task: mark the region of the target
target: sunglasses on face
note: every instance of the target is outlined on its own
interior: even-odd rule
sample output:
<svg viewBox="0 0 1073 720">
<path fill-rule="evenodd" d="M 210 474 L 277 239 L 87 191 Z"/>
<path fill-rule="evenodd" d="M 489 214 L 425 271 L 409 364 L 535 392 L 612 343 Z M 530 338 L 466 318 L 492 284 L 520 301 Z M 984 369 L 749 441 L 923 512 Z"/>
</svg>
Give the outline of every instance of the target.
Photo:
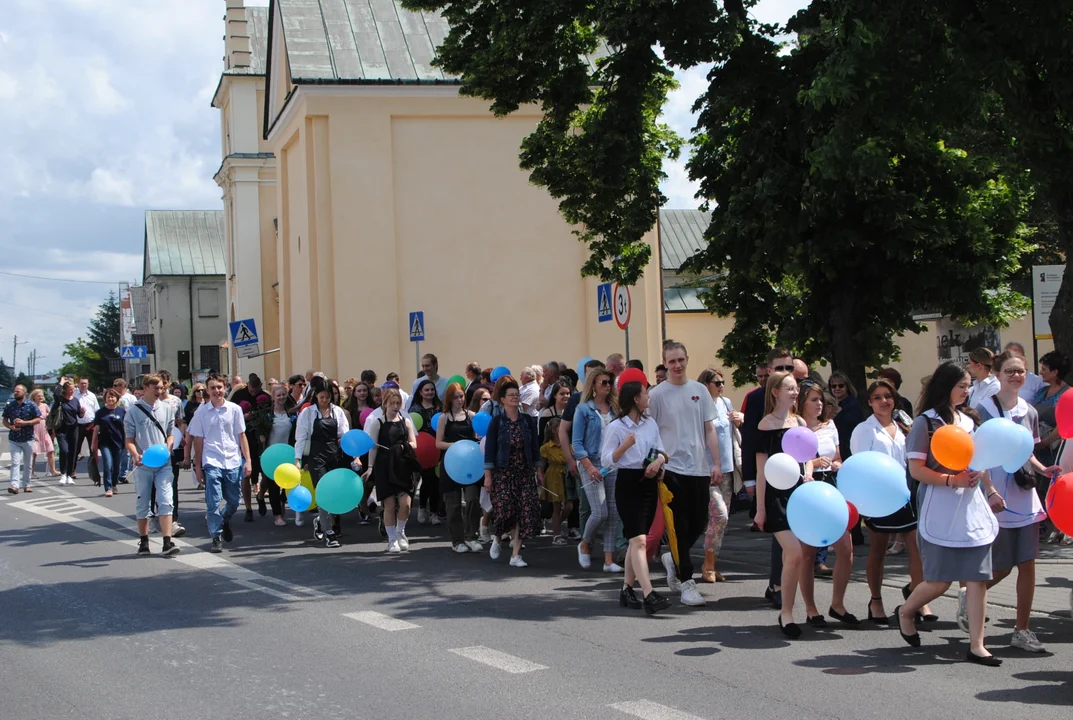
<svg viewBox="0 0 1073 720">
<path fill-rule="evenodd" d="M 788 365 L 782 365 L 776 366 L 772 368 L 773 371 L 792 372 L 794 368 L 792 364 Z"/>
<path fill-rule="evenodd" d="M 598 382 L 598 385 L 602 387 L 610 386 L 611 383 L 610 380 L 605 379 Z"/>
<path fill-rule="evenodd" d="M 724 380 L 715 380 L 711 383 L 717 387 L 722 387 L 726 384 Z"/>
<path fill-rule="evenodd" d="M 845 384 L 841 383 L 831 383 L 829 387 L 833 390 L 838 390 L 846 388 Z"/>
</svg>

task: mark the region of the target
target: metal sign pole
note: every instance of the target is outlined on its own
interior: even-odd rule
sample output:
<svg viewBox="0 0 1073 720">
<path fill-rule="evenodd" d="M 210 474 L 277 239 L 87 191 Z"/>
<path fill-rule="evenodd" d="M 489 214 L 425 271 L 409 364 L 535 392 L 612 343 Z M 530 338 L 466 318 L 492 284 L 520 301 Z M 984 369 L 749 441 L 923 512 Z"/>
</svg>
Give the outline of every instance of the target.
<svg viewBox="0 0 1073 720">
<path fill-rule="evenodd" d="M 415 341 L 415 374 L 420 371 L 421 367 L 420 341 Z"/>
<path fill-rule="evenodd" d="M 629 361 L 631 359 L 630 354 L 630 337 L 629 326 L 625 330 L 625 351 L 626 361 Z"/>
</svg>

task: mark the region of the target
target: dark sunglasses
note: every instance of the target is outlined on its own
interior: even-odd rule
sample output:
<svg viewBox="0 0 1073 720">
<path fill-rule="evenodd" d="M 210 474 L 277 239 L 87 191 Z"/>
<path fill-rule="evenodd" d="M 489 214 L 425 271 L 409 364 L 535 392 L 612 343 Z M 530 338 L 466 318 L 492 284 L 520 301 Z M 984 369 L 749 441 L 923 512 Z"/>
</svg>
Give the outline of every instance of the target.
<svg viewBox="0 0 1073 720">
<path fill-rule="evenodd" d="M 792 372 L 794 368 L 792 364 L 790 365 L 782 365 L 776 366 L 771 370 L 775 371 Z"/>
<path fill-rule="evenodd" d="M 724 380 L 715 380 L 711 383 L 718 387 L 722 387 L 726 384 Z"/>
<path fill-rule="evenodd" d="M 611 385 L 611 381 L 607 379 L 606 379 L 599 381 L 598 385 L 602 387 Z"/>
<path fill-rule="evenodd" d="M 847 386 L 843 383 L 832 383 L 828 386 L 833 390 L 838 389 L 843 389 Z"/>
</svg>

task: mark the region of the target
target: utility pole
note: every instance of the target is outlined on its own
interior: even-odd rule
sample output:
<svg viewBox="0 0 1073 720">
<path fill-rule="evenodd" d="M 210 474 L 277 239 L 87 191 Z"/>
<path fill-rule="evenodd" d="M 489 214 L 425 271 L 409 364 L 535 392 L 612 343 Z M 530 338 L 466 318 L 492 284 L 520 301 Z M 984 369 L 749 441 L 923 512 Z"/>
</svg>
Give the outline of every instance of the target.
<svg viewBox="0 0 1073 720">
<path fill-rule="evenodd" d="M 16 334 L 13 341 L 12 371 L 17 376 L 17 349 L 19 345 L 28 344 L 28 341 L 19 342 Z"/>
</svg>

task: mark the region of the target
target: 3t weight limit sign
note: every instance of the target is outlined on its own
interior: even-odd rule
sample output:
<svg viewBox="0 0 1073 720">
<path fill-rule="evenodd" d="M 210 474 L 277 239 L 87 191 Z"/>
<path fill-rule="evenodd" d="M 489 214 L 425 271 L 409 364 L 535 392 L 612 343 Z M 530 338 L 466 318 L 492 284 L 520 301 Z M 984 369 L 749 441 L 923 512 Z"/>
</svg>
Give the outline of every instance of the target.
<svg viewBox="0 0 1073 720">
<path fill-rule="evenodd" d="M 630 292 L 627 286 L 616 284 L 614 291 L 613 302 L 614 320 L 621 329 L 626 330 L 629 324 L 632 308 Z"/>
</svg>

